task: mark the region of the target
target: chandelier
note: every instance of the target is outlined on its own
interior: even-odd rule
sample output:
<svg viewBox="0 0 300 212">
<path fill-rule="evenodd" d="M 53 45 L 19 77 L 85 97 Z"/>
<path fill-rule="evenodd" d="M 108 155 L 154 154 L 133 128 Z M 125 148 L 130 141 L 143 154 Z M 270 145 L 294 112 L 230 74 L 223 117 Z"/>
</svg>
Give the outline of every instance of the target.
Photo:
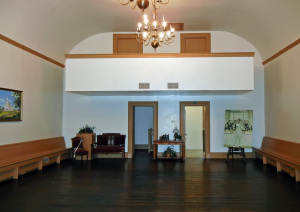
<svg viewBox="0 0 300 212">
<path fill-rule="evenodd" d="M 136 36 L 139 43 L 143 43 L 146 47 L 150 42 L 155 52 L 157 47 L 162 46 L 162 44 L 168 45 L 174 41 L 175 35 L 175 30 L 170 24 L 170 30 L 167 30 L 167 23 L 164 18 L 164 15 L 162 22 L 158 21 L 157 19 L 157 15 L 156 11 L 155 2 L 154 3 L 154 8 L 153 17 L 152 21 L 149 21 L 147 15 L 143 13 L 143 19 L 144 17 L 143 25 L 142 23 L 138 23 L 137 32 L 137 36 Z"/>
<path fill-rule="evenodd" d="M 137 5 L 143 12 L 145 8 L 146 9 L 149 5 L 149 1 L 151 1 L 152 4 L 155 9 L 159 9 L 161 4 L 164 5 L 169 3 L 169 0 L 119 0 L 122 5 L 128 5 L 130 3 L 132 9 L 134 9 Z M 156 4 L 157 3 L 159 4 Z"/>
</svg>

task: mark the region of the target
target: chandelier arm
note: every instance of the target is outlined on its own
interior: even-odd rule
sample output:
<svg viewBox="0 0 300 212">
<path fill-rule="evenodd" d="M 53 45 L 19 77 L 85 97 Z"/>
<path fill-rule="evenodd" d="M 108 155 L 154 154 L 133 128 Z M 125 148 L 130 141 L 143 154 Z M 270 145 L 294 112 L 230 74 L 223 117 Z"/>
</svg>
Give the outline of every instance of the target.
<svg viewBox="0 0 300 212">
<path fill-rule="evenodd" d="M 130 1 L 128 0 L 119 0 L 119 1 L 122 5 L 126 5 L 130 3 Z"/>
<path fill-rule="evenodd" d="M 133 9 L 138 5 L 136 3 L 132 2 L 131 3 L 131 8 Z"/>
<path fill-rule="evenodd" d="M 169 3 L 169 0 L 165 0 L 167 1 L 165 2 L 162 0 L 162 1 L 158 3 L 165 5 Z"/>
<path fill-rule="evenodd" d="M 163 42 L 167 45 L 168 45 L 174 42 L 174 40 L 175 40 L 173 36 L 169 38 L 164 40 L 166 42 Z"/>
<path fill-rule="evenodd" d="M 156 5 L 156 0 L 151 0 L 152 4 L 154 9 L 159 9 L 160 7 L 160 5 L 158 5 L 160 4 Z"/>
<path fill-rule="evenodd" d="M 164 45 L 168 45 L 172 43 L 175 39 L 174 29 L 171 29 L 171 31 L 167 31 L 166 27 L 166 23 L 164 18 L 164 16 L 162 21 L 157 20 L 157 16 L 156 11 L 161 5 L 169 3 L 169 0 L 151 0 L 152 5 L 154 10 L 152 19 L 149 20 L 143 10 L 144 22 L 143 22 L 138 23 L 136 38 L 138 42 L 139 43 L 143 43 L 144 46 L 148 46 L 150 43 L 152 47 L 153 47 L 155 52 L 157 47 L 161 47 Z M 134 0 L 128 0 L 129 2 L 134 3 Z"/>
<path fill-rule="evenodd" d="M 148 45 L 150 42 L 150 38 L 146 38 L 148 39 L 144 40 L 144 45 L 147 46 L 148 46 Z"/>
</svg>

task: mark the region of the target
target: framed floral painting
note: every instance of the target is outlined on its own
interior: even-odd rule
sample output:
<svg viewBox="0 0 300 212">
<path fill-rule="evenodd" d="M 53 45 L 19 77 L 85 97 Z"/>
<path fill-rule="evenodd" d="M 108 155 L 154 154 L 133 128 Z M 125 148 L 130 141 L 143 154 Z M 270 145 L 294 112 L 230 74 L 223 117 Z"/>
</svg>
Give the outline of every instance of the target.
<svg viewBox="0 0 300 212">
<path fill-rule="evenodd" d="M 22 91 L 0 88 L 0 122 L 15 121 L 21 121 L 22 119 Z"/>
</svg>

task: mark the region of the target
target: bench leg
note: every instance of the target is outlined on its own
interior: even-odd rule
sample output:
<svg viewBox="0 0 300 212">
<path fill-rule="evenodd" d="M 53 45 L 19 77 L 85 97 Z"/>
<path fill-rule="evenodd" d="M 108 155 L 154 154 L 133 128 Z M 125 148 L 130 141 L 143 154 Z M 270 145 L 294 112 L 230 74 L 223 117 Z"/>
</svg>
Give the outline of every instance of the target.
<svg viewBox="0 0 300 212">
<path fill-rule="evenodd" d="M 267 160 L 266 156 L 263 155 L 263 164 L 266 165 L 267 164 Z"/>
<path fill-rule="evenodd" d="M 296 182 L 300 182 L 300 170 L 295 169 L 295 178 Z"/>
<path fill-rule="evenodd" d="M 41 160 L 40 162 L 39 160 L 38 169 L 40 172 L 43 168 L 43 160 Z"/>
<path fill-rule="evenodd" d="M 13 175 L 13 179 L 18 179 L 19 173 L 19 167 L 15 167 L 17 168 L 14 168 Z"/>
<path fill-rule="evenodd" d="M 277 172 L 281 172 L 282 171 L 281 164 L 280 162 L 276 161 L 276 164 Z"/>
<path fill-rule="evenodd" d="M 59 164 L 60 164 L 61 160 L 61 155 L 58 155 L 56 159 L 56 163 Z"/>
</svg>

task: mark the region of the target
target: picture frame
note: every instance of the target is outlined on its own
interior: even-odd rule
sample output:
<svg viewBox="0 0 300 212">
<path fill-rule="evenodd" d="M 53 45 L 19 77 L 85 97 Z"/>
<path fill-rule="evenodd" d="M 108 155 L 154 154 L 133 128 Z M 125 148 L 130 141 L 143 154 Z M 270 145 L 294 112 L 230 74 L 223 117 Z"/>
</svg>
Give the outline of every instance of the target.
<svg viewBox="0 0 300 212">
<path fill-rule="evenodd" d="M 224 136 L 224 146 L 227 147 L 233 147 L 252 148 L 252 144 L 253 124 L 253 110 L 225 110 L 225 115 Z"/>
<path fill-rule="evenodd" d="M 22 116 L 23 110 L 22 112 L 23 101 L 22 97 L 23 93 L 23 91 L 10 89 L 0 87 L 0 122 L 23 121 L 22 120 Z"/>
</svg>

